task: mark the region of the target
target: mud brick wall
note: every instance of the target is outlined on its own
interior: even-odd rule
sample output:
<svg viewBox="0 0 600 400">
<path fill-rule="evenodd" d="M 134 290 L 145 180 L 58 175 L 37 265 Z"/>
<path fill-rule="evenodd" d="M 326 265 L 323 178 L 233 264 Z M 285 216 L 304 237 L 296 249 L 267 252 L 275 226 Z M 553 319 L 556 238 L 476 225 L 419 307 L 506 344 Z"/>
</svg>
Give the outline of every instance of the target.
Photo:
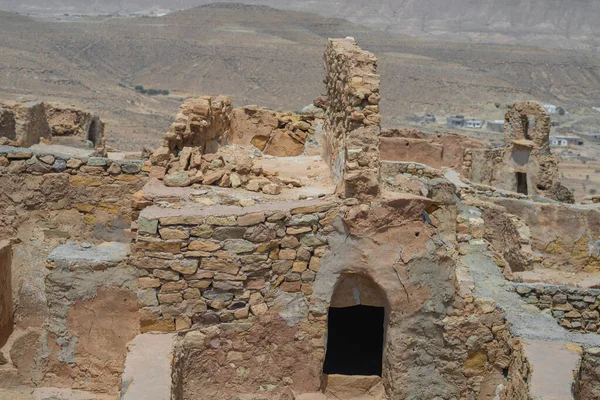
<svg viewBox="0 0 600 400">
<path fill-rule="evenodd" d="M 11 282 L 12 278 L 11 270 L 12 258 L 12 249 L 10 243 L 7 241 L 0 241 L 0 347 L 4 345 L 13 330 L 13 315 L 12 292 L 12 286 Z"/>
<path fill-rule="evenodd" d="M 193 324 L 209 324 L 247 319 L 250 314 L 258 316 L 266 313 L 273 304 L 272 293 L 276 288 L 286 293 L 309 296 L 312 292 L 312 283 L 320 267 L 320 258 L 327 250 L 324 234 L 336 213 L 336 203 L 323 203 L 318 205 L 298 207 L 287 211 L 262 211 L 236 215 L 178 216 L 147 219 L 145 209 L 138 221 L 138 236 L 134 248 L 134 265 L 144 271 L 146 275 L 139 279 L 139 302 L 143 312 L 141 323 L 142 331 L 187 329 Z"/>
<path fill-rule="evenodd" d="M 573 332 L 586 333 L 600 333 L 600 289 L 587 289 L 564 286 L 520 284 L 513 284 L 514 288 L 519 295 L 524 298 L 527 303 L 537 306 L 541 310 L 545 310 L 550 313 L 558 322 L 563 327 Z"/>
<path fill-rule="evenodd" d="M 330 40 L 325 55 L 325 60 L 328 107 L 326 111 L 324 157 L 331 167 L 334 180 L 339 193 L 348 197 L 357 197 L 367 195 L 377 195 L 379 188 L 379 140 L 381 117 L 379 112 L 380 92 L 379 94 L 380 77 L 376 74 L 377 58 L 371 53 L 361 50 L 352 38 Z"/>
</svg>

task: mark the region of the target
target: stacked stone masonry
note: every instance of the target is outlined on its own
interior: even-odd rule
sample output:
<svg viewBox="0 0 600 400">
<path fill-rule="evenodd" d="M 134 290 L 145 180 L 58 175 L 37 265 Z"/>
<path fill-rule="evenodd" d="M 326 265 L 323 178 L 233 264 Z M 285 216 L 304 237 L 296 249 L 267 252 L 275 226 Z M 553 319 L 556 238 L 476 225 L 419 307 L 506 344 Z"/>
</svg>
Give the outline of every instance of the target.
<svg viewBox="0 0 600 400">
<path fill-rule="evenodd" d="M 131 196 L 143 187 L 149 176 L 149 167 L 141 161 L 127 160 L 117 161 L 99 157 L 75 157 L 62 154 L 39 152 L 24 148 L 0 146 L 0 204 L 4 210 L 0 217 L 0 237 L 10 238 L 32 216 L 42 210 L 58 213 L 62 210 L 73 210 L 79 218 L 82 226 L 95 231 L 97 236 L 114 239 L 125 240 L 123 230 L 128 229 L 131 222 L 137 218 L 137 211 L 133 210 Z M 50 229 L 47 234 L 65 238 L 74 237 L 75 232 L 70 233 L 58 225 L 57 229 Z"/>
<path fill-rule="evenodd" d="M 325 55 L 326 78 L 328 107 L 326 112 L 324 156 L 331 167 L 333 178 L 340 194 L 350 197 L 377 195 L 379 188 L 379 139 L 381 118 L 379 109 L 380 97 L 379 89 L 380 77 L 376 74 L 377 58 L 371 53 L 361 50 L 352 38 L 330 40 Z"/>
<path fill-rule="evenodd" d="M 270 308 L 264 297 L 277 289 L 287 293 L 301 293 L 308 296 L 312 293 L 312 284 L 320 267 L 320 259 L 327 250 L 325 235 L 331 228 L 330 224 L 337 211 L 335 202 L 293 209 L 287 212 L 259 212 L 240 215 L 198 217 L 194 216 L 170 217 L 148 220 L 143 213 L 138 221 L 138 236 L 132 263 L 146 273 L 139 281 L 139 300 L 144 312 L 142 330 L 172 330 L 189 327 L 193 324 L 207 324 L 247 319 L 249 315 L 263 315 Z"/>
<path fill-rule="evenodd" d="M 514 289 L 527 303 L 535 306 L 541 310 L 550 313 L 558 322 L 564 328 L 574 332 L 585 333 L 600 333 L 600 289 L 586 289 L 563 286 L 520 284 L 513 284 Z"/>
</svg>

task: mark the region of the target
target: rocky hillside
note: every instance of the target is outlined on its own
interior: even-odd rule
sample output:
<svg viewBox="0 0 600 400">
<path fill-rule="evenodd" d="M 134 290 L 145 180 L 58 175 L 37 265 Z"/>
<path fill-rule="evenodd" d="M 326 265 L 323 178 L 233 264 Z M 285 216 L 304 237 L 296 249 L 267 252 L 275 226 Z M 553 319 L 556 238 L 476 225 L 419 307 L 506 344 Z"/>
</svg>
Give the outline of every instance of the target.
<svg viewBox="0 0 600 400">
<path fill-rule="evenodd" d="M 229 2 L 269 5 L 278 9 L 317 13 L 323 16 L 337 17 L 385 31 L 415 36 L 476 42 L 501 43 L 512 43 L 569 48 L 598 48 L 600 44 L 597 38 L 600 33 L 600 2 L 593 0 L 421 0 L 348 0 L 344 1 L 324 0 L 223 0 Z M 107 14 L 157 13 L 193 7 L 214 2 L 215 0 L 101 0 L 85 2 L 78 0 L 2 0 L 0 4 L 0 9 L 38 15 L 86 14 L 90 15 Z"/>
<path fill-rule="evenodd" d="M 204 94 L 225 94 L 231 96 L 235 105 L 258 104 L 277 109 L 299 110 L 324 91 L 323 53 L 329 37 L 355 36 L 361 46 L 379 56 L 379 71 L 382 76 L 382 113 L 386 126 L 403 122 L 408 115 L 432 112 L 441 117 L 455 112 L 490 119 L 502 118 L 506 104 L 519 100 L 535 99 L 564 106 L 573 114 L 585 109 L 581 119 L 597 125 L 600 114 L 590 108 L 600 105 L 600 54 L 596 52 L 445 42 L 417 39 L 374 30 L 339 19 L 321 17 L 314 14 L 281 11 L 261 6 L 211 5 L 158 17 L 114 18 L 106 17 L 82 18 L 66 22 L 51 22 L 0 12 L 0 98 L 16 98 L 23 95 L 59 101 L 96 111 L 107 124 L 109 143 L 122 148 L 138 149 L 143 145 L 156 146 L 172 121 L 178 106 L 184 98 Z"/>
</svg>

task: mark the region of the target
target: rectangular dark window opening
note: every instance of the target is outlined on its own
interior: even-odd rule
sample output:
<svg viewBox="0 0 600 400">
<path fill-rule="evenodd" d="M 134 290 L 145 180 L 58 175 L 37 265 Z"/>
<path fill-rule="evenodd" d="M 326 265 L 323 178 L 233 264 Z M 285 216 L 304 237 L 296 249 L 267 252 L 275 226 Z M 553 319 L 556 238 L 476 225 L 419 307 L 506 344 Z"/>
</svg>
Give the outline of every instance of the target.
<svg viewBox="0 0 600 400">
<path fill-rule="evenodd" d="M 517 192 L 526 195 L 528 195 L 527 177 L 527 173 L 518 172 L 516 173 L 517 187 Z"/>
<path fill-rule="evenodd" d="M 359 306 L 329 309 L 327 349 L 324 363 L 323 372 L 327 374 L 354 375 L 373 375 L 382 376 L 382 364 L 384 337 L 384 327 L 385 311 L 383 307 Z"/>
</svg>

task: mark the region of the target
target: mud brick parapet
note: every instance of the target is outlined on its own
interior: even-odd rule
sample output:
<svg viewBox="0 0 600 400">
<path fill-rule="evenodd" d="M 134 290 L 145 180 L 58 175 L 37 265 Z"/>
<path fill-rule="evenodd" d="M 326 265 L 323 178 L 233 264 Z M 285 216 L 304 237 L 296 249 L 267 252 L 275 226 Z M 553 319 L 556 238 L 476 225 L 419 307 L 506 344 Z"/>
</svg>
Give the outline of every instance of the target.
<svg viewBox="0 0 600 400">
<path fill-rule="evenodd" d="M 348 197 L 377 195 L 379 191 L 379 173 L 380 163 L 379 150 L 380 118 L 379 109 L 380 95 L 379 91 L 380 77 L 376 73 L 377 59 L 372 53 L 361 50 L 352 38 L 331 39 L 325 54 L 326 79 L 328 103 L 325 125 L 325 134 L 324 157 L 331 167 L 334 182 L 337 186 L 337 192 Z"/>
</svg>

